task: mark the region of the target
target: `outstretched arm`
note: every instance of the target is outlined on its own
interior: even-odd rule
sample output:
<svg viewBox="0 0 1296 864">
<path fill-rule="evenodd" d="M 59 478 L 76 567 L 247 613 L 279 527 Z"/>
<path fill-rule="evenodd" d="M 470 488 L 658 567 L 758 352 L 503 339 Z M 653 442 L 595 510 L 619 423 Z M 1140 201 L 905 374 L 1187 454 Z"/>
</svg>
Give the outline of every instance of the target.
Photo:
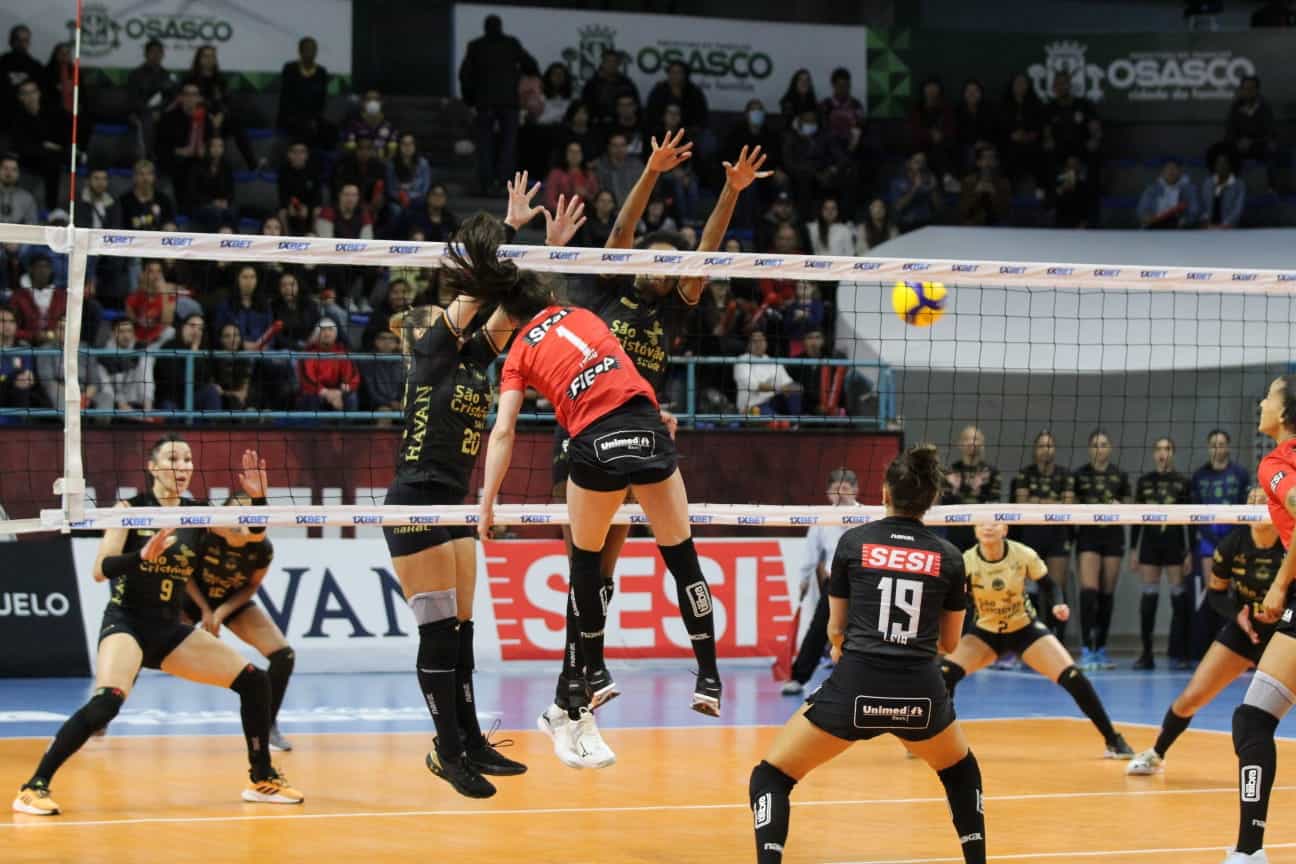
<svg viewBox="0 0 1296 864">
<path fill-rule="evenodd" d="M 698 246 L 698 251 L 715 251 L 719 249 L 729 226 L 740 193 L 755 180 L 770 177 L 774 172 L 760 170 L 767 158 L 758 145 L 749 152 L 744 145 L 735 163 L 722 162 L 726 175 L 726 182 L 704 227 Z M 691 305 L 699 302 L 705 282 L 704 277 L 686 277 L 679 280 L 679 290 L 684 300 Z"/>
<path fill-rule="evenodd" d="M 668 134 L 660 144 L 654 136 L 651 140 L 652 150 L 642 174 L 624 201 L 615 223 L 604 248 L 630 248 L 633 243 L 636 228 L 646 208 L 659 175 L 670 171 L 691 157 L 692 142 L 681 144 L 685 130 L 680 129 L 673 136 Z"/>
<path fill-rule="evenodd" d="M 515 435 L 516 422 L 524 397 L 524 390 L 510 389 L 500 394 L 495 423 L 490 436 L 486 455 L 483 496 L 480 503 L 478 532 L 482 539 L 489 539 L 493 520 L 493 507 L 510 464 Z"/>
</svg>

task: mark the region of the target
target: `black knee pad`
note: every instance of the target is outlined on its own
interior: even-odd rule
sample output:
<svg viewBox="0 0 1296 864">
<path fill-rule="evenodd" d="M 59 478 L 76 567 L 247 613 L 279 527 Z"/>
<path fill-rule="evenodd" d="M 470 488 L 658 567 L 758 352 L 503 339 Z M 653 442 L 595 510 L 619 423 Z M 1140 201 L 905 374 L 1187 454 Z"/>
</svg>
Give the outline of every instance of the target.
<svg viewBox="0 0 1296 864">
<path fill-rule="evenodd" d="M 1241 704 L 1235 710 L 1232 717 L 1232 735 L 1235 753 L 1240 753 L 1244 746 L 1255 742 L 1273 738 L 1279 723 L 1278 719 L 1263 709 L 1247 704 Z"/>
<path fill-rule="evenodd" d="M 1083 671 L 1076 665 L 1072 664 L 1063 670 L 1056 679 L 1056 683 L 1066 689 L 1075 681 L 1085 678 Z"/>
<path fill-rule="evenodd" d="M 458 622 L 454 617 L 419 625 L 419 646 L 417 658 L 417 665 L 421 670 L 433 672 L 444 672 L 453 671 L 458 664 L 460 651 L 459 646 Z"/>
<path fill-rule="evenodd" d="M 970 749 L 966 756 L 957 763 L 938 772 L 938 776 L 947 790 L 958 790 L 972 788 L 981 789 L 981 775 L 979 769 L 979 765 Z"/>
<path fill-rule="evenodd" d="M 761 761 L 752 771 L 749 782 L 749 795 L 753 800 L 765 790 L 775 790 L 789 796 L 797 781 L 766 761 Z"/>
<path fill-rule="evenodd" d="M 268 702 L 270 688 L 270 680 L 267 672 L 251 664 L 247 664 L 228 688 L 242 697 L 262 690 Z"/>
<path fill-rule="evenodd" d="M 285 647 L 269 654 L 266 658 L 272 668 L 285 668 L 290 671 L 295 664 L 295 653 L 291 647 Z"/>
<path fill-rule="evenodd" d="M 90 727 L 93 732 L 105 727 L 117 716 L 125 699 L 123 692 L 116 688 L 98 688 L 82 710 L 82 717 Z"/>
</svg>

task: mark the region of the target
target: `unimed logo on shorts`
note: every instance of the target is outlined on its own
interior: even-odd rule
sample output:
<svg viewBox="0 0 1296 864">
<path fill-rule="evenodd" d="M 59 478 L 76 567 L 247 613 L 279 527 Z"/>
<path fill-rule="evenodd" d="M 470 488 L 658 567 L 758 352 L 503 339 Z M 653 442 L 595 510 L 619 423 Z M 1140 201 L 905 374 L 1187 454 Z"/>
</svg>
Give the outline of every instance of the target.
<svg viewBox="0 0 1296 864">
<path fill-rule="evenodd" d="M 900 697 L 885 697 L 860 695 L 855 698 L 853 723 L 858 729 L 925 729 L 929 726 L 932 703 L 930 698 Z"/>
<path fill-rule="evenodd" d="M 644 459 L 652 457 L 655 453 L 655 436 L 648 430 L 629 430 L 600 436 L 594 440 L 594 448 L 599 461 L 606 463 L 625 458 Z"/>
</svg>

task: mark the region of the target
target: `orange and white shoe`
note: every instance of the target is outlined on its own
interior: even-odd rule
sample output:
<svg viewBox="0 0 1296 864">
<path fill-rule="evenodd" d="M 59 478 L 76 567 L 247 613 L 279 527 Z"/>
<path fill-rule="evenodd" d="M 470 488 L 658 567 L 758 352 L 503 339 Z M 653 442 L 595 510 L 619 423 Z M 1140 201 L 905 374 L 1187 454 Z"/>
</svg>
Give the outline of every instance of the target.
<svg viewBox="0 0 1296 864">
<path fill-rule="evenodd" d="M 304 794 L 289 785 L 286 779 L 272 768 L 271 776 L 261 780 L 252 780 L 242 792 L 242 798 L 245 802 L 254 803 L 283 804 L 301 804 L 304 800 Z"/>
<path fill-rule="evenodd" d="M 59 806 L 50 796 L 48 787 L 44 785 L 25 785 L 20 790 L 13 802 L 12 809 L 16 812 L 38 816 L 48 816 L 57 815 L 61 812 Z"/>
</svg>

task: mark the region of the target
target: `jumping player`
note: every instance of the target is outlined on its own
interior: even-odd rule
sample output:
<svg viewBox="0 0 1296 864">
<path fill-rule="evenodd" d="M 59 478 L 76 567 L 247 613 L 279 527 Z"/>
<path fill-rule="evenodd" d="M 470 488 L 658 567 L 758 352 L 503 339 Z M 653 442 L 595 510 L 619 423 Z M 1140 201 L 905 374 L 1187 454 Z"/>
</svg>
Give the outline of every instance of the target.
<svg viewBox="0 0 1296 864">
<path fill-rule="evenodd" d="M 1046 429 L 1037 434 L 1033 447 L 1034 462 L 1019 471 L 1012 481 L 1011 496 L 1016 503 L 1049 504 L 1062 502 L 1069 476 L 1067 468 L 1056 464 L 1056 443 L 1053 434 Z M 1027 546 L 1035 550 L 1044 561 L 1059 604 L 1066 604 L 1065 590 L 1068 579 L 1068 570 L 1071 553 L 1070 528 L 1060 524 L 1022 525 L 1020 539 Z M 1060 642 L 1065 640 L 1066 622 L 1052 618 L 1049 623 Z M 1051 616 L 1051 609 L 1044 608 L 1045 616 Z"/>
<path fill-rule="evenodd" d="M 980 524 L 975 529 L 977 544 L 962 555 L 977 615 L 975 625 L 960 641 L 957 648 L 941 662 L 941 671 L 952 698 L 957 683 L 1006 653 L 1015 653 L 1025 664 L 1065 689 L 1106 741 L 1106 759 L 1129 759 L 1134 753 L 1121 734 L 1115 730 L 1093 686 L 1058 639 L 1038 620 L 1025 588 L 1029 580 L 1038 582 L 1042 603 L 1051 607 L 1055 620 L 1067 621 L 1070 609 L 1063 603 L 1053 604 L 1054 589 L 1043 561 L 1031 547 L 1006 539 L 1007 529 L 1002 523 Z"/>
<path fill-rule="evenodd" d="M 426 305 L 395 316 L 390 322 L 411 361 L 404 394 L 405 422 L 393 481 L 384 500 L 387 505 L 427 506 L 462 504 L 479 451 L 491 402 L 487 369 L 506 345 L 513 328 L 509 314 L 519 302 L 528 310 L 548 300 L 547 292 L 532 303 L 527 294 L 541 290 L 533 279 L 522 279 L 514 263 L 498 259 L 498 247 L 542 210 L 529 204 L 540 186 L 528 189 L 525 171 L 508 184 L 509 202 L 505 223 L 481 212 L 467 219 L 457 232 L 446 277 L 456 297 L 444 309 Z M 495 794 L 495 787 L 481 775 L 518 775 L 527 767 L 501 755 L 482 733 L 477 717 L 472 681 L 474 668 L 472 611 L 477 570 L 476 542 L 469 526 L 417 525 L 383 528 L 393 566 L 420 630 L 416 674 L 436 728 L 433 750 L 426 757 L 427 768 L 467 797 L 485 798 Z M 558 216 L 544 212 L 550 245 L 564 245 L 583 223 L 583 203 L 560 199 Z"/>
<path fill-rule="evenodd" d="M 1151 775 L 1161 770 L 1168 750 L 1189 725 L 1195 713 L 1208 704 L 1226 687 L 1259 661 L 1273 634 L 1274 626 L 1257 620 L 1254 615 L 1262 609 L 1261 603 L 1281 565 L 1284 550 L 1275 528 L 1268 523 L 1236 527 L 1215 549 L 1207 597 L 1211 606 L 1225 621 L 1187 685 L 1167 710 L 1154 746 L 1136 755 L 1126 770 L 1130 775 Z M 1247 503 L 1258 505 L 1267 502 L 1264 489 L 1252 488 Z M 1230 598 L 1230 585 L 1237 598 Z"/>
<path fill-rule="evenodd" d="M 1171 669 L 1181 670 L 1191 667 L 1190 653 L 1192 598 L 1188 595 L 1184 575 L 1191 571 L 1192 561 L 1186 526 L 1180 525 L 1149 525 L 1135 524 L 1130 531 L 1130 568 L 1140 573 L 1142 580 L 1140 611 L 1142 653 L 1133 668 L 1147 670 L 1155 668 L 1152 645 L 1163 570 L 1170 587 L 1172 613 L 1168 653 Z M 1154 447 L 1154 471 L 1141 476 L 1136 484 L 1135 503 L 1150 505 L 1178 505 L 1191 503 L 1190 479 L 1174 470 L 1175 443 L 1170 437 L 1157 438 Z"/>
<path fill-rule="evenodd" d="M 958 643 L 967 602 L 964 557 L 954 546 L 923 525 L 922 517 L 936 500 L 945 483 L 934 445 L 921 445 L 907 450 L 888 465 L 882 491 L 887 518 L 846 531 L 836 549 L 828 589 L 831 605 L 829 630 L 835 666 L 831 675 L 782 728 L 763 761 L 752 770 L 749 786 L 758 864 L 782 863 L 789 828 L 791 791 L 809 772 L 845 751 L 854 742 L 890 733 L 937 772 L 945 790 L 966 864 L 985 864 L 986 833 L 980 770 L 959 725 L 937 661 L 937 650 L 953 651 Z"/>
</svg>

